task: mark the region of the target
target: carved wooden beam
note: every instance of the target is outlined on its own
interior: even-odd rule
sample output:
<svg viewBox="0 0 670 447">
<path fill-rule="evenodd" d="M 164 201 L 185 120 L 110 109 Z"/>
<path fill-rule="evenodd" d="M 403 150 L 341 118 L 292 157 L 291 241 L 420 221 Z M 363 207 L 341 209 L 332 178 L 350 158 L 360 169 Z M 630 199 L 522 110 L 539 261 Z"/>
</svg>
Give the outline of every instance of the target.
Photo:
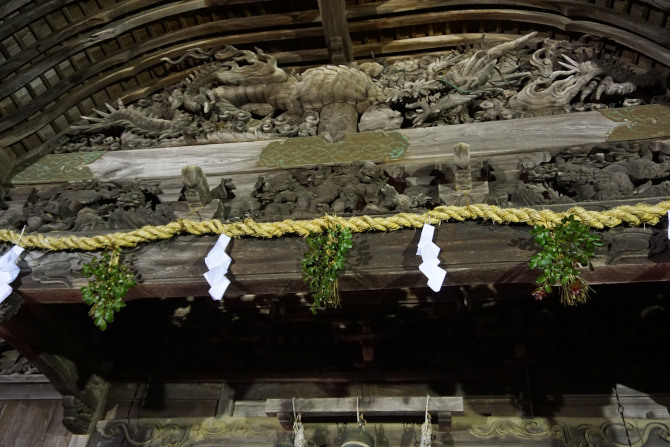
<svg viewBox="0 0 670 447">
<path fill-rule="evenodd" d="M 352 43 L 346 15 L 346 5 L 345 0 L 318 0 L 326 43 L 332 63 L 338 65 L 354 61 L 353 56 Z"/>
<path fill-rule="evenodd" d="M 528 233 L 529 227 L 500 225 L 471 222 L 442 224 L 436 232 L 435 243 L 443 249 L 440 255 L 441 264 L 448 272 L 443 289 L 474 284 L 510 284 L 527 285 L 530 292 L 538 272 L 528 269 L 528 261 L 536 250 Z M 168 297 L 207 296 L 209 287 L 203 276 L 207 269 L 204 259 L 216 241 L 214 236 L 183 236 L 166 243 L 149 245 L 124 252 L 135 270 L 141 274 L 141 282 L 129 292 L 128 299 L 151 299 Z M 285 237 L 278 239 L 241 238 L 231 241 L 229 253 L 233 260 L 229 277 L 232 282 L 225 295 L 230 299 L 250 295 L 308 293 L 307 286 L 303 283 L 300 262 L 306 250 L 304 239 L 297 237 Z M 420 231 L 402 230 L 388 233 L 368 233 L 355 235 L 353 248 L 348 256 L 348 269 L 341 275 L 340 286 L 342 292 L 426 287 L 426 279 L 418 268 L 421 258 L 415 254 Z M 668 236 L 664 229 L 619 228 L 603 233 L 606 247 L 599 251 L 593 263 L 594 271 L 584 271 L 583 278 L 591 284 L 669 281 L 670 274 L 662 238 Z M 32 250 L 25 259 L 32 272 L 22 275 L 19 290 L 26 299 L 47 303 L 74 303 L 82 300 L 79 288 L 87 283 L 80 273 L 82 263 L 90 259 L 90 253 L 47 253 Z"/>
</svg>

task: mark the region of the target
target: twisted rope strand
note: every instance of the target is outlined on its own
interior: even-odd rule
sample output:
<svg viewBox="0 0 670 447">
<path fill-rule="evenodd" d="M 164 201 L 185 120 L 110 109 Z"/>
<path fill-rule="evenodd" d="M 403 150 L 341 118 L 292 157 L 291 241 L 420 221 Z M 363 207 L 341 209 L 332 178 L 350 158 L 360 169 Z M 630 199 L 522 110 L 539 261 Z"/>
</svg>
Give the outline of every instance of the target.
<svg viewBox="0 0 670 447">
<path fill-rule="evenodd" d="M 258 222 L 248 219 L 242 222 L 225 223 L 217 219 L 201 222 L 179 219 L 162 226 L 147 226 L 128 232 L 120 232 L 87 237 L 73 235 L 56 237 L 39 234 L 24 234 L 22 238 L 18 232 L 0 228 L 0 242 L 17 243 L 20 237 L 21 247 L 56 251 L 67 250 L 93 251 L 109 247 L 134 247 L 142 243 L 168 239 L 180 234 L 205 235 L 225 234 L 231 237 L 246 236 L 264 238 L 272 238 L 292 234 L 303 236 L 320 232 L 335 225 L 345 227 L 354 232 L 380 231 L 385 232 L 408 228 L 421 228 L 425 224 L 437 224 L 448 221 L 480 220 L 490 220 L 496 223 L 521 223 L 551 227 L 560 222 L 563 217 L 574 214 L 577 219 L 594 228 L 614 227 L 626 223 L 637 227 L 643 223 L 655 225 L 665 216 L 670 208 L 670 199 L 653 205 L 639 204 L 634 206 L 626 205 L 603 211 L 588 211 L 581 207 L 574 207 L 564 212 L 556 212 L 546 209 L 539 210 L 530 208 L 502 208 L 493 205 L 479 204 L 464 206 L 440 206 L 422 214 L 402 213 L 387 217 L 356 216 L 348 218 L 328 215 L 310 220 L 286 220 L 275 222 Z"/>
</svg>

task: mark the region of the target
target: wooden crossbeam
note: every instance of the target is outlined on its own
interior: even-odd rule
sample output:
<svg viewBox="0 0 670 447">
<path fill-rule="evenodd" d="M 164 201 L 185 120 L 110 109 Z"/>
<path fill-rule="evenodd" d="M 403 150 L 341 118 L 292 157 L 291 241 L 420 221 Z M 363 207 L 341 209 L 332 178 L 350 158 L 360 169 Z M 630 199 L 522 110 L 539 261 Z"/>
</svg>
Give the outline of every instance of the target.
<svg viewBox="0 0 670 447">
<path fill-rule="evenodd" d="M 473 157 L 477 158 L 517 154 L 581 144 L 599 143 L 607 141 L 609 134 L 619 127 L 626 127 L 625 123 L 611 120 L 599 112 L 582 112 L 562 115 L 437 127 L 397 130 L 406 136 L 410 145 L 407 154 L 398 162 L 403 164 L 414 163 L 447 162 L 451 159 L 453 146 L 459 142 L 468 142 Z M 77 169 L 90 169 L 91 179 L 106 180 L 179 178 L 183 167 L 188 164 L 200 166 L 208 176 L 227 175 L 234 173 L 257 173 L 272 170 L 262 166 L 259 161 L 260 153 L 271 141 L 261 141 L 108 152 L 90 164 L 82 165 L 77 161 Z M 12 179 L 12 184 L 44 183 L 44 174 L 40 179 L 28 171 Z M 662 134 L 670 135 L 665 119 L 657 119 Z M 43 172 L 41 165 L 50 162 L 47 158 L 35 163 L 31 169 L 36 172 Z M 69 165 L 66 159 L 76 157 L 62 154 L 59 167 L 64 163 Z M 639 106 L 635 110 L 657 106 Z"/>
<path fill-rule="evenodd" d="M 527 284 L 529 294 L 539 273 L 528 268 L 528 261 L 533 252 L 530 248 L 531 237 L 518 226 L 449 224 L 440 226 L 433 241 L 441 247 L 440 260 L 449 272 L 445 279 L 443 293 L 447 293 L 448 288 L 476 284 Z M 231 283 L 226 293 L 226 299 L 252 301 L 251 294 L 275 295 L 305 293 L 309 290 L 302 280 L 300 261 L 305 251 L 305 241 L 298 236 L 276 239 L 239 238 L 230 243 L 230 255 L 235 261 L 230 268 Z M 426 287 L 426 278 L 418 268 L 422 258 L 414 254 L 420 233 L 414 230 L 359 234 L 347 260 L 349 267 L 339 278 L 342 292 L 383 291 L 401 287 L 409 289 Z M 216 241 L 216 236 L 186 237 L 163 244 L 151 244 L 133 253 L 133 268 L 142 273 L 142 282 L 128 292 L 127 300 L 208 295 L 209 286 L 201 274 L 208 270 L 203 260 Z M 670 270 L 664 256 L 648 257 L 647 250 L 638 248 L 652 239 L 655 229 L 648 228 L 615 229 L 605 234 L 607 251 L 593 260 L 594 271 L 584 270 L 583 277 L 590 285 L 642 282 L 670 281 Z M 65 254 L 30 251 L 25 260 L 34 272 L 22 276 L 18 290 L 25 299 L 45 303 L 81 303 L 81 288 L 88 281 L 77 272 L 66 273 L 63 266 L 80 264 L 87 261 L 84 254 L 74 253 Z M 343 296 L 344 306 L 365 304 L 382 298 L 370 295 L 364 299 Z M 308 307 L 311 301 L 298 297 L 292 305 Z M 402 303 L 410 306 L 423 303 L 410 296 Z M 596 209 L 602 209 L 602 204 L 591 205 Z M 444 299 L 443 295 L 434 294 L 435 298 Z"/>
<path fill-rule="evenodd" d="M 360 397 L 357 402 L 360 412 L 367 416 L 420 416 L 424 414 L 426 409 L 426 397 Z M 306 417 L 352 417 L 355 422 L 357 400 L 355 396 L 345 398 L 329 398 L 295 399 L 295 410 Z M 429 401 L 429 413 L 449 412 L 456 414 L 462 414 L 464 410 L 463 397 L 431 397 Z M 267 416 L 275 416 L 285 413 L 293 413 L 293 399 L 267 399 L 265 411 Z"/>
</svg>

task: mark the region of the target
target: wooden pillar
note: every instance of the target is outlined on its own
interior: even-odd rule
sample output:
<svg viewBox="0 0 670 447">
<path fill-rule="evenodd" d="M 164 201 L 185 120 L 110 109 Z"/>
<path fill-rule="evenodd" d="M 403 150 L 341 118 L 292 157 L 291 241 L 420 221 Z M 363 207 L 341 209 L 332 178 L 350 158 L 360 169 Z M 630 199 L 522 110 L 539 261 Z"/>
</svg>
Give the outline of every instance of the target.
<svg viewBox="0 0 670 447">
<path fill-rule="evenodd" d="M 217 403 L 216 414 L 217 417 L 222 416 L 233 416 L 235 400 L 234 402 L 234 395 L 235 391 L 231 386 L 224 382 L 221 387 L 220 397 Z"/>
<path fill-rule="evenodd" d="M 62 404 L 64 408 L 63 425 L 74 434 L 86 434 L 91 432 L 102 410 L 108 386 L 107 382 L 95 373 L 92 359 L 84 350 L 81 343 L 68 328 L 71 322 L 67 321 L 58 321 L 48 313 L 47 305 L 32 303 L 25 303 L 19 294 L 13 292 L 0 306 L 0 336 L 16 349 L 46 376 L 57 391 L 63 395 Z"/>
<path fill-rule="evenodd" d="M 12 151 L 8 147 L 0 149 L 0 185 L 1 185 L 8 181 L 10 177 L 10 174 L 13 168 L 15 163 L 16 157 Z M 2 197 L 0 194 L 0 200 Z"/>
<path fill-rule="evenodd" d="M 345 64 L 353 61 L 353 46 L 349 32 L 346 14 L 346 5 L 345 0 L 318 0 L 326 43 L 329 50 L 331 62 L 336 65 Z"/>
</svg>

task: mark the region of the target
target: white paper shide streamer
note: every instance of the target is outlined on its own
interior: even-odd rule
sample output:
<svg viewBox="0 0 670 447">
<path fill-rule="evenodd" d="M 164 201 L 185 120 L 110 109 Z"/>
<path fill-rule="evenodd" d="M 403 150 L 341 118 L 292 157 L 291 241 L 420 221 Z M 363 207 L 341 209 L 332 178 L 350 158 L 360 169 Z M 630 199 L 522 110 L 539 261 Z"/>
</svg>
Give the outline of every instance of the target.
<svg viewBox="0 0 670 447">
<path fill-rule="evenodd" d="M 10 285 L 16 278 L 20 272 L 20 268 L 16 265 L 16 261 L 24 250 L 21 246 L 15 245 L 5 254 L 0 259 L 0 303 L 4 301 L 11 293 L 13 289 Z"/>
<path fill-rule="evenodd" d="M 435 228 L 428 224 L 424 224 L 417 249 L 417 255 L 421 255 L 423 263 L 418 267 L 422 273 L 428 278 L 428 286 L 435 292 L 439 291 L 446 277 L 447 271 L 439 267 L 439 261 L 438 256 L 440 249 L 436 244 L 432 242 Z"/>
<path fill-rule="evenodd" d="M 221 300 L 226 290 L 230 283 L 230 280 L 224 276 L 227 273 L 232 260 L 229 255 L 225 252 L 227 246 L 231 238 L 223 234 L 219 238 L 214 246 L 205 259 L 205 262 L 209 270 L 204 276 L 210 286 L 209 292 L 212 298 L 216 300 Z"/>
</svg>

